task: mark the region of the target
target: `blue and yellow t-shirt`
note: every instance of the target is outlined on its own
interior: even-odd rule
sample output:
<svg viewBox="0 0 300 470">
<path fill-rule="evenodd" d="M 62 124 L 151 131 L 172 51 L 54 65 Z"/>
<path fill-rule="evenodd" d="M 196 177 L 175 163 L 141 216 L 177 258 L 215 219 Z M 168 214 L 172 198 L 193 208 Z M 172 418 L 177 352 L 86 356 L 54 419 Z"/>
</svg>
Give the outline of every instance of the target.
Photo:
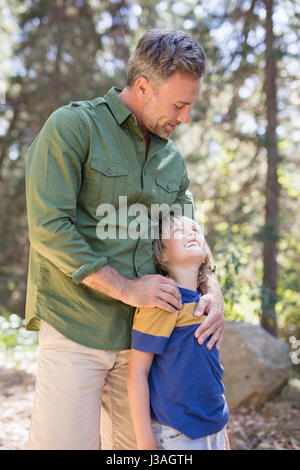
<svg viewBox="0 0 300 470">
<path fill-rule="evenodd" d="M 136 307 L 132 332 L 131 347 L 138 350 L 155 354 L 148 377 L 151 411 L 151 418 L 162 424 L 168 425 L 182 432 L 191 438 L 198 438 L 218 432 L 225 426 L 229 418 L 229 411 L 224 394 L 225 388 L 222 382 L 224 368 L 219 361 L 219 351 L 214 347 L 209 351 L 206 346 L 209 337 L 200 346 L 193 333 L 206 316 L 198 318 L 193 315 L 197 302 L 203 293 L 177 286 L 181 293 L 182 299 L 182 308 L 174 312 L 168 312 L 160 308 Z"/>
</svg>

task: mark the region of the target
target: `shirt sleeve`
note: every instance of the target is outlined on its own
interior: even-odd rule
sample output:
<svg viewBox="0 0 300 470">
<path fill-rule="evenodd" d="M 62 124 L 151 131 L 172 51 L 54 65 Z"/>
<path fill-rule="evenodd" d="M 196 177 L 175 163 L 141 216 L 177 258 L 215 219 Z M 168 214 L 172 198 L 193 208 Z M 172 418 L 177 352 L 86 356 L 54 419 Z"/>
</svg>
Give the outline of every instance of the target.
<svg viewBox="0 0 300 470">
<path fill-rule="evenodd" d="M 182 175 L 178 194 L 173 204 L 179 204 L 182 209 L 182 214 L 195 220 L 195 208 L 193 196 L 190 190 L 188 189 L 190 184 L 190 178 L 189 178 L 185 161 L 180 153 L 180 157 L 182 162 Z M 187 207 L 183 206 L 187 205 Z"/>
<path fill-rule="evenodd" d="M 171 312 L 158 308 L 137 307 L 135 311 L 132 331 L 131 346 L 133 348 L 142 351 L 157 354 L 162 354 L 167 344 L 169 338 L 175 326 L 178 314 L 178 311 Z"/>
<path fill-rule="evenodd" d="M 59 108 L 51 114 L 38 135 L 29 148 L 26 170 L 26 198 L 29 236 L 30 242 L 34 249 L 58 268 L 76 284 L 80 283 L 85 277 L 95 272 L 108 263 L 108 258 L 95 254 L 75 225 L 77 200 L 81 185 L 82 166 L 86 158 L 88 149 L 88 136 L 83 116 L 68 105 Z"/>
</svg>

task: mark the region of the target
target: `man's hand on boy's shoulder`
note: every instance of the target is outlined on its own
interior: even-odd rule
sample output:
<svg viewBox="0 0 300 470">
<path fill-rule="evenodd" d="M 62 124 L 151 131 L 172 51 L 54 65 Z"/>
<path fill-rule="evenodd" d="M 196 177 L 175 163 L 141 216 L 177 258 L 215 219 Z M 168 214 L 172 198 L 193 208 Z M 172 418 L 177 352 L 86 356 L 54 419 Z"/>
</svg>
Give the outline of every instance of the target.
<svg viewBox="0 0 300 470">
<path fill-rule="evenodd" d="M 152 275 L 145 275 L 135 279 L 126 279 L 123 286 L 120 300 L 126 304 L 138 307 L 157 307 L 172 312 L 182 307 L 181 295 L 176 285 L 176 283 L 173 279 L 167 278 L 159 274 L 154 274 Z"/>
<path fill-rule="evenodd" d="M 206 346 L 209 350 L 215 345 L 218 350 L 220 349 L 222 343 L 225 323 L 224 314 L 224 301 L 222 293 L 220 289 L 215 289 L 214 292 L 210 291 L 201 296 L 194 312 L 194 316 L 200 317 L 204 314 L 207 314 L 206 318 L 196 330 L 194 336 L 198 339 L 198 343 L 201 344 L 210 336 L 211 336 Z"/>
</svg>

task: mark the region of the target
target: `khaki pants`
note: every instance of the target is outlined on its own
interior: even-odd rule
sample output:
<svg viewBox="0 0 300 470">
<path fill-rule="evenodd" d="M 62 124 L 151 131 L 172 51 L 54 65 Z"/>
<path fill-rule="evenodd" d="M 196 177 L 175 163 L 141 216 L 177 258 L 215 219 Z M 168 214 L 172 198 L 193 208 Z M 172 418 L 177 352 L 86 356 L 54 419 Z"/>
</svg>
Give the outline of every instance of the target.
<svg viewBox="0 0 300 470">
<path fill-rule="evenodd" d="M 81 450 L 137 450 L 135 434 L 129 407 L 126 382 L 130 350 L 118 351 L 109 351 L 93 349 L 73 342 L 61 334 L 45 321 L 41 320 L 41 326 L 39 334 L 39 343 L 40 351 L 35 392 L 35 398 L 32 416 L 27 450 Z"/>
</svg>

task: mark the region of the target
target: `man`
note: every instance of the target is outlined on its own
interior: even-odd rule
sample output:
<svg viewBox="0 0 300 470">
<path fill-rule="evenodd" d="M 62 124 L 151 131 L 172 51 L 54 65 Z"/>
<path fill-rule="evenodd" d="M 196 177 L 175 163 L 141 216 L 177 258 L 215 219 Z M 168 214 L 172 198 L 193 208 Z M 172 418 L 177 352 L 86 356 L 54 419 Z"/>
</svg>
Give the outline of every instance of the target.
<svg viewBox="0 0 300 470">
<path fill-rule="evenodd" d="M 129 62 L 127 83 L 124 89 L 114 86 L 103 96 L 89 101 L 73 102 L 53 112 L 29 148 L 26 178 L 26 191 L 30 244 L 30 253 L 26 315 L 26 329 L 39 331 L 40 353 L 34 406 L 27 449 L 137 449 L 128 403 L 126 382 L 133 314 L 136 306 L 160 307 L 168 311 L 181 307 L 181 297 L 174 281 L 158 274 L 154 264 L 151 238 L 122 236 L 105 238 L 97 236 L 103 213 L 98 211 L 107 204 L 114 208 L 118 217 L 115 224 L 120 229 L 133 219 L 129 213 L 121 220 L 121 197 L 125 198 L 128 206 L 137 203 L 148 209 L 155 204 L 176 204 L 192 206 L 194 218 L 193 198 L 188 188 L 190 182 L 184 161 L 170 136 L 176 125 L 189 122 L 190 106 L 198 100 L 206 60 L 203 48 L 184 32 L 151 30 L 141 37 Z M 195 334 L 201 344 L 210 335 L 209 347 L 221 345 L 224 325 L 223 298 L 215 275 L 211 272 L 201 290 L 206 294 L 201 297 L 195 314 L 208 316 Z"/>
</svg>

